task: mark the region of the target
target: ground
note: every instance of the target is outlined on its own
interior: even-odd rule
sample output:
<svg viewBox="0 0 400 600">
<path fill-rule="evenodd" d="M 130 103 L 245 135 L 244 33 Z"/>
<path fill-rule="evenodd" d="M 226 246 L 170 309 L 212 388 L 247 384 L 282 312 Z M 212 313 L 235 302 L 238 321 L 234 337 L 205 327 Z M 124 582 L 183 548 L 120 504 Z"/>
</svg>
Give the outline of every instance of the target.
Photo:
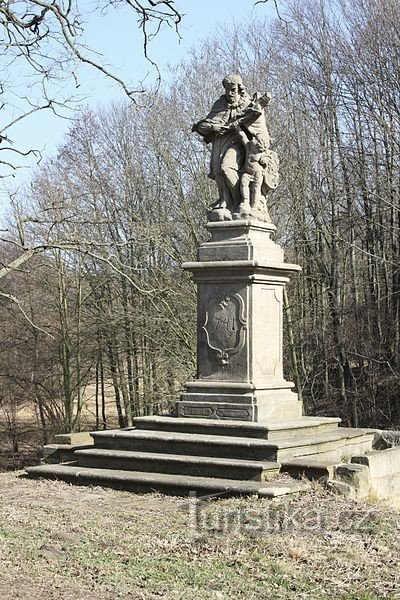
<svg viewBox="0 0 400 600">
<path fill-rule="evenodd" d="M 82 600 L 94 595 L 99 599 L 151 599 L 155 598 L 203 600 L 286 598 L 295 599 L 350 598 L 355 599 L 400 598 L 400 556 L 398 546 L 400 513 L 381 505 L 349 501 L 329 493 L 316 484 L 310 493 L 271 501 L 255 498 L 192 500 L 162 496 L 158 494 L 137 495 L 100 488 L 72 486 L 62 482 L 31 480 L 13 472 L 0 475 L 0 595 L 2 599 L 45 599 Z"/>
</svg>

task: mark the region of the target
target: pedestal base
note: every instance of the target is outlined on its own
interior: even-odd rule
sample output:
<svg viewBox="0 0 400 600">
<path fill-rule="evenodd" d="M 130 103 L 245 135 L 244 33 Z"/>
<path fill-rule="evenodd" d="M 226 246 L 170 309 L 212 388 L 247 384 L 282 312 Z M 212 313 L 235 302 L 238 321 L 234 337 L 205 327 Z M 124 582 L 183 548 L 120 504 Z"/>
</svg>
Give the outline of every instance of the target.
<svg viewBox="0 0 400 600">
<path fill-rule="evenodd" d="M 207 382 L 207 387 L 200 386 L 202 382 L 188 382 L 187 387 L 188 391 L 181 394 L 180 401 L 176 402 L 177 417 L 236 420 L 258 422 L 272 422 L 287 419 L 298 419 L 302 417 L 302 404 L 298 399 L 298 395 L 291 391 L 292 383 L 286 382 L 276 387 L 265 389 L 253 389 L 245 384 L 240 388 L 221 386 L 221 382 L 215 382 L 215 388 L 210 387 L 211 382 Z"/>
</svg>

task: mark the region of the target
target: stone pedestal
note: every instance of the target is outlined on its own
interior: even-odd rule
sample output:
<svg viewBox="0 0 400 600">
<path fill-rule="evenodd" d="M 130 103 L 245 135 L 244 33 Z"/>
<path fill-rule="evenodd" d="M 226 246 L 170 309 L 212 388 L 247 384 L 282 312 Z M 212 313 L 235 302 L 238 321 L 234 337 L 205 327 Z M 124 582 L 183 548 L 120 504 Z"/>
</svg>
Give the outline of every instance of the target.
<svg viewBox="0 0 400 600">
<path fill-rule="evenodd" d="M 192 272 L 198 287 L 197 330 L 197 378 L 186 383 L 186 389 L 177 403 L 177 416 L 264 422 L 294 419 L 302 417 L 302 407 L 296 393 L 292 392 L 293 383 L 286 381 L 283 376 L 282 349 L 283 289 L 291 274 L 300 270 L 300 266 L 284 263 L 283 249 L 270 238 L 276 227 L 269 223 L 239 220 L 209 223 L 207 227 L 212 237 L 210 241 L 201 245 L 198 252 L 198 262 L 184 263 L 183 268 Z"/>
</svg>

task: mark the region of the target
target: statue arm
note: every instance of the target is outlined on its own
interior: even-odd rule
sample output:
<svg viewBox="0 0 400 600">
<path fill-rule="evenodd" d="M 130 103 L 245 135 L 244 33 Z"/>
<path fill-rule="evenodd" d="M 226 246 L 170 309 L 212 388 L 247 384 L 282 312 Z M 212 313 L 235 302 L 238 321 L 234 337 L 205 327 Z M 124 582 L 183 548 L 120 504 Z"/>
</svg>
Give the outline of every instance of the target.
<svg viewBox="0 0 400 600">
<path fill-rule="evenodd" d="M 260 165 L 264 168 L 267 166 L 268 162 L 268 157 L 266 153 L 265 152 L 261 152 L 258 161 Z"/>
<path fill-rule="evenodd" d="M 213 134 L 221 131 L 225 124 L 226 100 L 224 96 L 222 96 L 216 101 L 207 117 L 194 124 L 191 130 L 199 133 L 203 137 L 207 143 L 212 139 Z"/>
<path fill-rule="evenodd" d="M 218 123 L 218 120 L 212 120 L 207 118 L 198 122 L 196 125 L 196 130 L 200 135 L 205 136 L 215 132 L 219 130 L 222 125 L 222 122 Z"/>
</svg>

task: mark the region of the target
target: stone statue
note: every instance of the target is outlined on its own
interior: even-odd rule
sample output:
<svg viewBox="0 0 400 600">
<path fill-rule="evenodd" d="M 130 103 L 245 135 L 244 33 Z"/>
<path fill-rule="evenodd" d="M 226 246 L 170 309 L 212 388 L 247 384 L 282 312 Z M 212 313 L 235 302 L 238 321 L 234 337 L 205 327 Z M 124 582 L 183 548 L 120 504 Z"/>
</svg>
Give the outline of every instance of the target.
<svg viewBox="0 0 400 600">
<path fill-rule="evenodd" d="M 279 178 L 279 162 L 277 154 L 270 149 L 270 139 L 266 125 L 264 110 L 271 98 L 269 92 L 260 97 L 256 94 L 251 98 L 244 86 L 240 74 L 230 74 L 223 79 L 225 93 L 216 101 L 207 117 L 194 124 L 192 130 L 201 135 L 206 143 L 211 143 L 212 147 L 209 177 L 216 181 L 220 198 L 208 209 L 208 216 L 211 221 L 217 221 L 252 218 L 270 222 L 266 198 L 268 193 L 277 187 Z"/>
</svg>

